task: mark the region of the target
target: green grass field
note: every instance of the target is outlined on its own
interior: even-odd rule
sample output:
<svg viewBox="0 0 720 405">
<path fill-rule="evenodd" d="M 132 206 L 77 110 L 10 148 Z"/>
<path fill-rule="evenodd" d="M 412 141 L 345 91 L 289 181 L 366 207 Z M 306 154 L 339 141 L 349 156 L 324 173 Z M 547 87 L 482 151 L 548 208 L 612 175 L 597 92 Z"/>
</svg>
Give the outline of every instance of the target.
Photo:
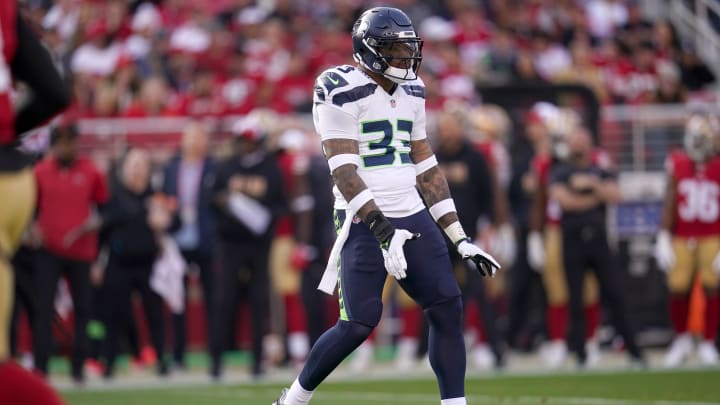
<svg viewBox="0 0 720 405">
<path fill-rule="evenodd" d="M 588 372 L 546 375 L 505 375 L 467 379 L 468 404 L 615 405 L 720 405 L 720 369 L 709 370 L 692 370 L 673 372 L 656 371 L 616 372 Z M 108 388 L 64 391 L 63 396 L 70 405 L 239 405 L 269 405 L 279 393 L 281 385 L 264 383 L 236 385 L 197 385 L 189 387 L 165 388 L 126 388 L 115 390 Z M 324 383 L 313 399 L 312 404 L 354 404 L 395 405 L 408 404 L 421 405 L 440 404 L 435 380 L 425 378 L 413 379 L 398 379 L 389 380 L 372 380 Z"/>
</svg>

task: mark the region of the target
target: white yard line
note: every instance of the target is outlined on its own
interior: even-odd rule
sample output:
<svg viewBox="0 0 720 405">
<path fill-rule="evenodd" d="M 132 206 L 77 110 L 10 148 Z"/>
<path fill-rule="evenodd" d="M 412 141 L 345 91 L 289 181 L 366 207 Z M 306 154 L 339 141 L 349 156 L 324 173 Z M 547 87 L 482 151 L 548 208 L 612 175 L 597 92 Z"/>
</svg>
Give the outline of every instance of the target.
<svg viewBox="0 0 720 405">
<path fill-rule="evenodd" d="M 467 396 L 468 401 L 475 404 L 529 405 L 534 404 L 571 405 L 720 405 L 720 402 L 677 401 L 667 400 L 642 400 L 610 399 L 586 397 L 557 397 L 535 396 L 506 397 L 478 395 Z M 345 403 L 369 403 L 384 402 L 401 403 L 438 402 L 437 396 L 430 394 L 393 394 L 381 392 L 364 392 L 319 392 L 313 399 L 314 403 L 330 402 L 335 403 L 341 401 Z M 238 389 L 231 392 L 201 392 L 183 391 L 172 392 L 173 395 L 209 398 L 250 398 L 257 399 L 261 397 L 273 398 L 278 395 L 278 391 L 262 390 L 264 391 Z"/>
</svg>

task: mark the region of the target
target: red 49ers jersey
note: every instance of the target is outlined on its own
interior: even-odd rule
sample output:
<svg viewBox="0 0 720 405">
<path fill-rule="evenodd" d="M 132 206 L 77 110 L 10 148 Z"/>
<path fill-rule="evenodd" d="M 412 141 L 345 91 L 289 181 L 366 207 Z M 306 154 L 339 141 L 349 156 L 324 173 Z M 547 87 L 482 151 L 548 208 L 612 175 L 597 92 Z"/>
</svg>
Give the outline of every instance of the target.
<svg viewBox="0 0 720 405">
<path fill-rule="evenodd" d="M 11 100 L 12 80 L 10 68 L 10 64 L 14 57 L 17 44 L 17 31 L 16 22 L 17 16 L 16 1 L 12 0 L 0 1 L 0 145 L 12 143 L 15 139 L 14 128 L 14 118 Z"/>
<path fill-rule="evenodd" d="M 684 151 L 675 151 L 666 159 L 666 169 L 668 173 L 675 181 L 676 207 L 674 221 L 673 234 L 682 237 L 700 237 L 720 234 L 720 158 L 716 157 L 705 164 L 699 165 L 692 161 Z"/>
<path fill-rule="evenodd" d="M 540 187 L 548 188 L 550 181 L 550 173 L 552 165 L 552 157 L 549 155 L 540 155 L 535 157 L 531 163 L 533 169 L 538 175 Z M 562 217 L 562 211 L 558 203 L 549 199 L 546 205 L 545 224 L 552 224 L 559 225 Z M 607 170 L 611 170 L 613 166 L 612 160 L 608 154 L 602 149 L 597 148 L 592 150 L 591 155 L 591 160 L 593 164 Z"/>
</svg>

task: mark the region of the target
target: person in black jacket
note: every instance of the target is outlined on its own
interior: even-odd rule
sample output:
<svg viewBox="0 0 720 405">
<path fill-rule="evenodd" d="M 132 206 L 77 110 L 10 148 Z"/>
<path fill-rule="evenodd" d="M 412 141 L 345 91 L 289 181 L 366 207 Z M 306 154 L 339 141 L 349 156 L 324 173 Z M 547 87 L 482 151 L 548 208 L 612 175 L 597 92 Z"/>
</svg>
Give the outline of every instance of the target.
<svg viewBox="0 0 720 405">
<path fill-rule="evenodd" d="M 283 191 L 281 173 L 274 156 L 267 153 L 263 146 L 265 132 L 257 115 L 250 115 L 233 125 L 233 156 L 218 166 L 214 188 L 218 235 L 217 248 L 219 268 L 214 292 L 211 325 L 211 377 L 220 378 L 222 353 L 228 346 L 228 328 L 234 327 L 233 315 L 238 298 L 246 298 L 250 305 L 252 317 L 252 373 L 256 378 L 262 374 L 263 337 L 267 327 L 269 300 L 269 277 L 268 265 L 270 246 L 274 232 L 274 220 L 285 209 L 286 201 Z"/>
<path fill-rule="evenodd" d="M 212 257 L 215 234 L 215 220 L 212 205 L 212 184 L 215 174 L 215 162 L 208 154 L 208 135 L 202 123 L 193 121 L 184 130 L 180 153 L 173 158 L 165 169 L 163 188 L 163 193 L 177 199 L 180 224 L 179 230 L 173 235 L 182 255 L 188 263 L 196 265 L 199 271 L 206 313 L 206 319 L 210 319 L 210 304 L 212 297 Z M 173 359 L 177 367 L 184 368 L 185 364 L 184 360 L 186 347 L 186 313 L 173 314 L 173 332 L 174 338 Z"/>
<path fill-rule="evenodd" d="M 579 365 L 584 366 L 587 359 L 587 353 L 585 347 L 585 324 L 583 296 L 583 282 L 586 271 L 590 270 L 596 275 L 616 328 L 622 337 L 631 361 L 641 366 L 645 365 L 644 356 L 635 339 L 635 332 L 627 312 L 626 296 L 620 270 L 616 264 L 614 255 L 609 245 L 606 221 L 608 205 L 618 203 L 622 198 L 615 174 L 593 162 L 591 157 L 592 145 L 592 138 L 587 128 L 579 127 L 569 133 L 567 140 L 569 155 L 568 161 L 553 167 L 551 173 L 550 199 L 557 202 L 562 210 L 561 222 L 563 251 L 563 261 L 568 289 L 571 324 L 569 340 L 570 349 L 576 352 Z"/>
<path fill-rule="evenodd" d="M 169 228 L 172 216 L 153 199 L 153 192 L 149 183 L 150 177 L 150 164 L 148 155 L 143 151 L 133 148 L 127 154 L 121 168 L 120 179 L 112 193 L 111 199 L 102 211 L 102 237 L 109 253 L 108 263 L 103 282 L 106 337 L 104 353 L 105 361 L 105 377 L 110 379 L 113 375 L 119 336 L 123 336 L 131 315 L 131 292 L 136 289 L 141 295 L 153 345 L 158 358 L 157 371 L 159 375 L 167 375 L 167 366 L 164 357 L 164 338 L 163 303 L 161 297 L 149 286 L 154 263 L 160 252 L 160 244 L 158 236 Z"/>
</svg>

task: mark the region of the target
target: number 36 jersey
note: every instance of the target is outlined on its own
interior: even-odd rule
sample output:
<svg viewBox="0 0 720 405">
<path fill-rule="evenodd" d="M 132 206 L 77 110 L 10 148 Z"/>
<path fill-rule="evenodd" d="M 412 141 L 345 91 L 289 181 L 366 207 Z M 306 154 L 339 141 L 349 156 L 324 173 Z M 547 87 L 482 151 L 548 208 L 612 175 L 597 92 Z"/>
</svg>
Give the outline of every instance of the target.
<svg viewBox="0 0 720 405">
<path fill-rule="evenodd" d="M 716 157 L 705 164 L 698 165 L 683 151 L 676 151 L 668 156 L 666 162 L 666 168 L 668 175 L 674 179 L 676 196 L 673 234 L 680 237 L 700 237 L 716 235 L 720 234 L 720 158 Z"/>
<path fill-rule="evenodd" d="M 315 82 L 313 114 L 314 125 L 322 140 L 342 138 L 356 140 L 359 146 L 360 163 L 357 172 L 373 194 L 375 202 L 387 217 L 403 217 L 411 215 L 423 209 L 423 203 L 415 188 L 416 182 L 415 167 L 410 157 L 410 142 L 426 138 L 425 88 L 420 78 L 398 86 L 390 95 L 373 80 L 357 68 L 347 65 L 329 69 L 320 74 Z M 336 186 L 334 190 L 336 209 L 345 209 L 348 205 Z"/>
</svg>

